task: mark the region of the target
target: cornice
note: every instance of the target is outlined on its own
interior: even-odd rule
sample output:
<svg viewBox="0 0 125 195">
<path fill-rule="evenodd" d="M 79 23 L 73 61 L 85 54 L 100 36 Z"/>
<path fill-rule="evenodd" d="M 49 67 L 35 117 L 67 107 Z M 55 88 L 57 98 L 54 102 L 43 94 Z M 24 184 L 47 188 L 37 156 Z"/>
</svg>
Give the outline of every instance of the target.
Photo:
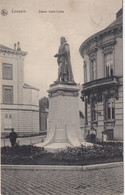
<svg viewBox="0 0 125 195">
<path fill-rule="evenodd" d="M 24 56 L 28 54 L 28 52 L 20 51 L 10 49 L 6 49 L 0 48 L 0 53 L 3 53 L 5 55 L 6 54 L 11 55 L 9 54 L 15 55 L 19 55 Z"/>
<path fill-rule="evenodd" d="M 101 49 L 102 49 L 102 53 L 106 54 L 105 53 L 113 52 L 114 48 L 114 45 L 118 42 L 115 40 L 110 40 L 112 41 L 105 42 L 98 47 Z"/>
<path fill-rule="evenodd" d="M 48 94 L 49 98 L 51 98 L 59 96 L 67 96 L 74 97 L 78 97 L 79 93 L 78 92 L 64 91 L 58 91 L 54 92 L 49 93 L 49 96 Z"/>
<path fill-rule="evenodd" d="M 91 36 L 82 43 L 80 47 L 79 51 L 82 57 L 84 57 L 83 55 L 83 51 L 88 49 L 92 42 L 97 42 L 97 46 L 98 44 L 103 42 L 103 38 L 104 36 L 108 36 L 109 34 L 113 34 L 115 39 L 116 38 L 119 36 L 121 37 L 122 33 L 122 23 L 120 24 L 118 24 L 112 27 L 105 28 L 104 30 L 100 31 L 95 34 Z"/>
<path fill-rule="evenodd" d="M 88 49 L 86 53 L 87 53 L 88 56 L 89 54 L 89 59 L 95 59 L 97 56 L 97 52 L 98 48 L 97 47 L 93 47 L 95 48 Z"/>
</svg>

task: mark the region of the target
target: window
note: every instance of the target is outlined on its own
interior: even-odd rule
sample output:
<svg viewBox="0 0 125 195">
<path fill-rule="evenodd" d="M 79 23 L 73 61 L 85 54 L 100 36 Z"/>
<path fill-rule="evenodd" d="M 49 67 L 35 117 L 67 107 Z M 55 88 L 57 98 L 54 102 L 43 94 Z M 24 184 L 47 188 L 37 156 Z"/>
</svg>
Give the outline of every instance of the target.
<svg viewBox="0 0 125 195">
<path fill-rule="evenodd" d="M 9 113 L 9 119 L 13 118 L 12 117 L 11 113 L 10 115 Z"/>
<path fill-rule="evenodd" d="M 95 59 L 91 59 L 93 60 L 90 60 L 91 72 L 91 80 L 95 80 L 96 78 L 96 63 Z"/>
<path fill-rule="evenodd" d="M 110 99 L 106 102 L 106 119 L 109 120 L 115 119 L 115 107 L 114 100 L 112 98 Z"/>
<path fill-rule="evenodd" d="M 91 117 L 92 121 L 97 121 L 97 104 L 95 100 L 92 100 L 91 105 Z"/>
<path fill-rule="evenodd" d="M 88 123 L 88 112 L 87 114 L 88 111 L 88 107 L 87 109 L 88 105 L 87 107 L 87 101 L 85 101 L 85 123 Z"/>
<path fill-rule="evenodd" d="M 3 86 L 3 103 L 8 104 L 12 104 L 13 102 L 13 87 L 11 86 Z"/>
<path fill-rule="evenodd" d="M 107 77 L 112 76 L 113 76 L 113 54 L 111 53 L 106 53 L 104 56 L 105 70 L 105 74 Z"/>
<path fill-rule="evenodd" d="M 2 70 L 2 75 L 3 79 L 12 80 L 13 75 L 12 72 L 12 64 L 9 64 L 3 63 Z"/>
</svg>

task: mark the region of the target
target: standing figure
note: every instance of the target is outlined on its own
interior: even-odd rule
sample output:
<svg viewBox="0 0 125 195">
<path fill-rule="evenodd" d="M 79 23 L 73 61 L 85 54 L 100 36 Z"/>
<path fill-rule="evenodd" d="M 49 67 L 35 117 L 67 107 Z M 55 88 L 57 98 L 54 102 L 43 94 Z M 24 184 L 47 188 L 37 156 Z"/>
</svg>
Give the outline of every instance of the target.
<svg viewBox="0 0 125 195">
<path fill-rule="evenodd" d="M 56 82 L 63 82 L 70 83 L 74 83 L 74 80 L 72 70 L 70 58 L 70 51 L 68 43 L 66 41 L 65 37 L 61 37 L 60 42 L 61 45 L 60 45 L 58 53 L 53 57 L 57 57 L 57 62 L 59 67 L 58 70 L 58 78 Z"/>
<path fill-rule="evenodd" d="M 16 144 L 16 140 L 17 136 L 16 131 L 15 133 L 13 128 L 11 129 L 12 131 L 9 136 L 11 144 L 11 147 L 14 147 Z"/>
<path fill-rule="evenodd" d="M 102 141 L 105 142 L 107 141 L 107 133 L 105 129 L 102 133 Z"/>
</svg>

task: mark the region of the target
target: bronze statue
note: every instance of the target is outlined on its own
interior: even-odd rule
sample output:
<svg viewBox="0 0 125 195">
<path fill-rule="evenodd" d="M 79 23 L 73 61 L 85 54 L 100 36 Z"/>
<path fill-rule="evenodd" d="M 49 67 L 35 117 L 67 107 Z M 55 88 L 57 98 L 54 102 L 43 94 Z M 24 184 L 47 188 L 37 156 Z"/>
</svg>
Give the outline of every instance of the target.
<svg viewBox="0 0 125 195">
<path fill-rule="evenodd" d="M 65 38 L 66 37 L 61 37 L 60 42 L 61 45 L 60 45 L 58 53 L 53 57 L 57 57 L 57 62 L 59 67 L 58 70 L 58 80 L 57 78 L 56 82 L 74 83 L 74 80 L 72 70 L 70 58 L 70 51 L 69 46 Z"/>
</svg>

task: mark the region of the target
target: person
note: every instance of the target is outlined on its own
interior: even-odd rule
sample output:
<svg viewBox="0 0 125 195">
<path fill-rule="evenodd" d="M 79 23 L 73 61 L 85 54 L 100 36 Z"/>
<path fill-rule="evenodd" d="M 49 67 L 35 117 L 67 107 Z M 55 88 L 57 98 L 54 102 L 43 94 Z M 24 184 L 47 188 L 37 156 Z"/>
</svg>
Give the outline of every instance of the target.
<svg viewBox="0 0 125 195">
<path fill-rule="evenodd" d="M 14 147 L 16 145 L 16 141 L 17 135 L 15 131 L 14 133 L 14 128 L 11 129 L 12 133 L 11 131 L 9 138 L 10 136 L 11 147 Z"/>
<path fill-rule="evenodd" d="M 74 83 L 73 73 L 72 70 L 70 58 L 70 51 L 69 46 L 65 38 L 66 37 L 61 37 L 60 40 L 60 45 L 58 53 L 53 57 L 56 57 L 57 58 L 57 62 L 59 67 L 58 70 L 58 80 L 57 78 L 56 82 L 63 82 Z"/>
<path fill-rule="evenodd" d="M 107 134 L 105 129 L 102 133 L 102 141 L 105 142 L 107 141 Z"/>
<path fill-rule="evenodd" d="M 93 126 L 91 129 L 91 142 L 95 142 L 96 140 L 97 131 L 96 130 Z"/>
<path fill-rule="evenodd" d="M 96 138 L 96 136 L 93 132 L 91 135 L 91 142 L 95 142 Z"/>
</svg>

